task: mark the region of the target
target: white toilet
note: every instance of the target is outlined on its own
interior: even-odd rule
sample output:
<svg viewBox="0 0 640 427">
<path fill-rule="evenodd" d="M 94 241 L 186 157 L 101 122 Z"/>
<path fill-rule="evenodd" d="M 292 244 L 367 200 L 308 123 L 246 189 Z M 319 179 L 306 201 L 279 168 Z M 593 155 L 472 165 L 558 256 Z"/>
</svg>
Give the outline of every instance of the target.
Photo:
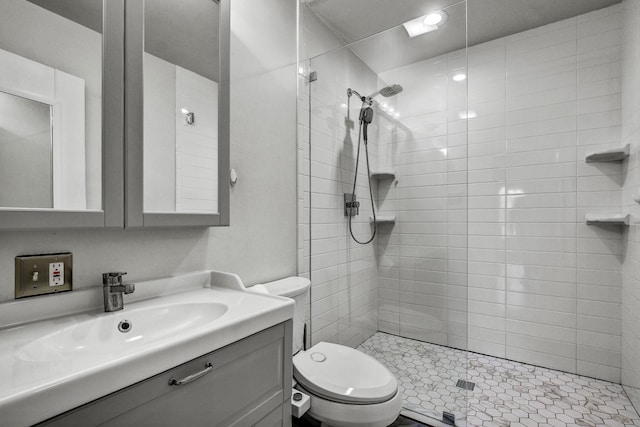
<svg viewBox="0 0 640 427">
<path fill-rule="evenodd" d="M 309 411 L 312 417 L 330 426 L 343 427 L 386 427 L 395 421 L 399 415 L 402 407 L 402 397 L 398 390 L 397 380 L 389 370 L 374 358 L 359 351 L 342 345 L 321 342 L 306 350 L 302 350 L 304 333 L 304 326 L 307 308 L 307 295 L 310 285 L 309 279 L 298 277 L 290 277 L 255 287 L 255 291 L 265 290 L 272 294 L 293 298 L 295 302 L 293 325 L 293 355 L 294 378 L 297 382 L 296 388 L 311 396 L 311 406 Z"/>
</svg>

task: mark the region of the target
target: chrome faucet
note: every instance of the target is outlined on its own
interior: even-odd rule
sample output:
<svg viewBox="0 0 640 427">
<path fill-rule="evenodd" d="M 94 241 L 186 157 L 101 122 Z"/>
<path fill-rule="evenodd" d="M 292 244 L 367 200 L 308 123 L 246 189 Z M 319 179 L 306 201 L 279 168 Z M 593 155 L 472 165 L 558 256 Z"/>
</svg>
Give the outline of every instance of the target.
<svg viewBox="0 0 640 427">
<path fill-rule="evenodd" d="M 135 284 L 122 284 L 122 276 L 128 274 L 125 272 L 110 272 L 108 273 L 103 273 L 103 283 L 104 305 L 105 312 L 110 312 L 122 310 L 124 306 L 123 294 L 129 294 L 134 292 L 135 288 Z"/>
</svg>

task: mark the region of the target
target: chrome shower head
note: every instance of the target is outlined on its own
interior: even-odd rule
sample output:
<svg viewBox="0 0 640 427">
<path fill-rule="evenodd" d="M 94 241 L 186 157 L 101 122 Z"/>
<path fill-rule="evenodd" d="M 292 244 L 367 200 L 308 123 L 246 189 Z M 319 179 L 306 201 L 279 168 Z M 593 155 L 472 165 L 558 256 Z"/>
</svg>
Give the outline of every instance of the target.
<svg viewBox="0 0 640 427">
<path fill-rule="evenodd" d="M 389 86 L 385 87 L 380 90 L 380 94 L 385 97 L 390 97 L 398 94 L 403 91 L 403 89 L 401 85 L 397 84 L 394 84 Z"/>
<path fill-rule="evenodd" d="M 393 84 L 393 85 L 386 86 L 367 97 L 370 100 L 377 96 L 381 94 L 382 96 L 386 97 L 390 97 L 398 94 L 403 91 L 403 89 L 401 85 L 397 84 Z"/>
</svg>

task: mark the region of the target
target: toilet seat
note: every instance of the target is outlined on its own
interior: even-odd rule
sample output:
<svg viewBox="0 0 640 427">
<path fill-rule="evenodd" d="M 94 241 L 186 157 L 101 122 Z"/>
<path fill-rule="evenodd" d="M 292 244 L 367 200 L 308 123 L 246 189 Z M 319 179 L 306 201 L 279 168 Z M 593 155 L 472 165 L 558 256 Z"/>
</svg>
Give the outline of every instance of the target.
<svg viewBox="0 0 640 427">
<path fill-rule="evenodd" d="M 365 404 L 360 404 L 338 403 L 315 395 L 298 384 L 297 388 L 310 395 L 311 401 L 311 407 L 308 411 L 312 418 L 323 423 L 327 426 L 354 427 L 385 427 L 389 426 L 397 419 L 401 412 L 403 400 L 402 396 L 399 392 L 389 400 L 381 403 Z"/>
<path fill-rule="evenodd" d="M 345 346 L 331 343 L 322 342 L 305 351 L 301 351 L 293 357 L 294 375 L 297 381 L 306 389 L 320 397 L 336 402 L 360 405 L 375 404 L 385 402 L 393 398 L 397 394 L 398 388 L 397 382 L 393 374 L 384 366 L 374 358 L 359 351 Z"/>
</svg>

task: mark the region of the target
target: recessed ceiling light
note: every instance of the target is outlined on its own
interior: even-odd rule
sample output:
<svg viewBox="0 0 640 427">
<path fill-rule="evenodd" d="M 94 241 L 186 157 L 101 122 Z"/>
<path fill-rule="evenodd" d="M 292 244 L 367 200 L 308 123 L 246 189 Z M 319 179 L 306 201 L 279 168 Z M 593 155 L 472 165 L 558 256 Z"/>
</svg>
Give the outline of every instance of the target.
<svg viewBox="0 0 640 427">
<path fill-rule="evenodd" d="M 458 73 L 453 76 L 452 79 L 457 82 L 463 81 L 467 78 L 466 74 L 462 73 Z"/>
<path fill-rule="evenodd" d="M 447 20 L 448 16 L 445 11 L 438 11 L 413 19 L 402 24 L 411 38 L 439 29 Z"/>
<path fill-rule="evenodd" d="M 440 12 L 437 12 L 433 13 L 427 14 L 423 21 L 425 25 L 430 26 L 434 26 L 438 24 L 443 20 L 443 16 Z"/>
</svg>

